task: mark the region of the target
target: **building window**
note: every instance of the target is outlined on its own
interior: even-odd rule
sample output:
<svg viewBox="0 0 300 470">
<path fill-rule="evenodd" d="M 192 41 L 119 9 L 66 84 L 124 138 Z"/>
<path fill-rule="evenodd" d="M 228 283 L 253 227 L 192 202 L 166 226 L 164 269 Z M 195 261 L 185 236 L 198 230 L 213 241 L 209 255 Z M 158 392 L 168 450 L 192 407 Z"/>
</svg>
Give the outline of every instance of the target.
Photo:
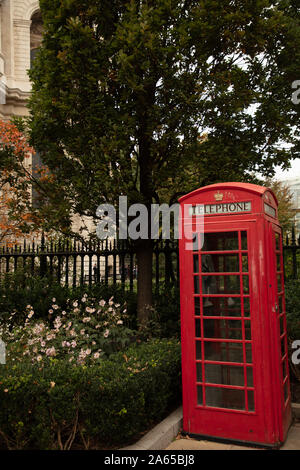
<svg viewBox="0 0 300 470">
<path fill-rule="evenodd" d="M 30 41 L 31 61 L 31 65 L 41 44 L 42 40 L 43 25 L 42 18 L 40 11 L 38 11 L 33 15 L 31 19 L 30 36 Z"/>
</svg>

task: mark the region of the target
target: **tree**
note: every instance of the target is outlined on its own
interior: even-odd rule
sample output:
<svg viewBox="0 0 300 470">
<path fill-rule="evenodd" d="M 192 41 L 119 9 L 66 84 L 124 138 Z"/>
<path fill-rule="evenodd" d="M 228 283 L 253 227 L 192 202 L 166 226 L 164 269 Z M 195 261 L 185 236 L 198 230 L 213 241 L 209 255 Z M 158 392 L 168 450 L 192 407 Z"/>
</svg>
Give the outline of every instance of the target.
<svg viewBox="0 0 300 470">
<path fill-rule="evenodd" d="M 32 141 L 54 176 L 53 186 L 62 199 L 62 207 L 54 198 L 53 213 L 58 206 L 66 222 L 70 212 L 95 218 L 96 209 L 103 201 L 116 204 L 119 195 L 127 195 L 129 204 L 144 203 L 149 210 L 151 203 L 175 202 L 180 195 L 200 186 L 220 181 L 243 180 L 253 171 L 259 171 L 265 176 L 272 175 L 275 164 L 286 168 L 290 159 L 299 156 L 298 131 L 292 127 L 298 119 L 298 111 L 291 101 L 291 82 L 297 79 L 297 67 L 286 59 L 299 41 L 299 9 L 293 1 L 193 0 L 40 0 L 44 25 L 44 36 L 42 46 L 32 71 L 33 91 L 30 103 L 31 117 L 29 123 Z M 151 304 L 152 286 L 152 241 L 140 239 L 136 242 L 138 253 L 138 313 L 140 324 L 147 321 L 147 304 Z M 54 217 L 56 226 L 60 217 Z"/>
<path fill-rule="evenodd" d="M 266 186 L 272 189 L 277 198 L 278 202 L 278 217 L 284 233 L 290 232 L 294 224 L 295 216 L 295 211 L 293 201 L 293 195 L 290 190 L 287 184 L 277 180 L 274 179 L 270 180 L 266 180 L 265 185 Z"/>
<path fill-rule="evenodd" d="M 29 145 L 24 135 L 13 122 L 8 122 L 0 121 L 0 243 L 4 241 L 9 245 L 19 241 L 20 237 L 24 238 L 28 232 L 33 233 L 33 227 L 36 228 L 37 216 L 29 208 L 31 204 L 31 183 L 30 166 L 26 163 L 33 151 Z"/>
</svg>

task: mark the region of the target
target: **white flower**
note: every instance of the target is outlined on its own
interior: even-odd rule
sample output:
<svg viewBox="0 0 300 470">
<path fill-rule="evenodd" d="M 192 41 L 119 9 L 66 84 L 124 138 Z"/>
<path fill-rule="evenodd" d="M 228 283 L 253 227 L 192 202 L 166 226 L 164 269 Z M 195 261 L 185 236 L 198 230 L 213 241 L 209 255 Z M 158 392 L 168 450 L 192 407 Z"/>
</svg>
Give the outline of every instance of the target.
<svg viewBox="0 0 300 470">
<path fill-rule="evenodd" d="M 59 306 L 54 304 L 53 306 L 52 304 L 52 308 L 56 310 L 60 307 Z"/>
<path fill-rule="evenodd" d="M 55 347 L 52 347 L 46 350 L 46 355 L 49 356 L 55 356 L 56 354 L 56 352 Z"/>
<path fill-rule="evenodd" d="M 86 323 L 90 322 L 91 318 L 89 317 L 85 317 L 85 319 L 84 317 L 82 321 L 85 323 Z"/>
<path fill-rule="evenodd" d="M 122 325 L 123 323 L 123 321 L 122 320 L 118 320 L 117 323 L 117 325 Z"/>
<path fill-rule="evenodd" d="M 56 334 L 55 336 L 55 333 L 50 333 L 52 334 L 48 334 L 46 337 L 46 340 L 49 341 L 50 341 L 55 338 Z"/>
<path fill-rule="evenodd" d="M 105 300 L 101 300 L 99 303 L 100 306 L 103 307 L 104 307 L 106 303 Z"/>
<path fill-rule="evenodd" d="M 44 324 L 42 323 L 35 325 L 32 330 L 35 335 L 39 335 L 43 330 L 44 328 Z"/>
<path fill-rule="evenodd" d="M 74 301 L 73 304 L 74 307 L 78 307 L 78 302 L 76 301 Z"/>
<path fill-rule="evenodd" d="M 42 359 L 42 356 L 40 355 L 37 356 L 37 360 L 39 363 Z"/>
<path fill-rule="evenodd" d="M 56 302 L 56 298 L 53 298 L 52 301 L 53 302 L 55 303 Z"/>
<path fill-rule="evenodd" d="M 106 339 L 109 335 L 109 331 L 110 330 L 106 329 L 103 335 Z"/>
<path fill-rule="evenodd" d="M 32 319 L 33 314 L 34 316 L 34 312 L 32 309 L 28 315 L 29 320 L 31 317 Z"/>
<path fill-rule="evenodd" d="M 86 349 L 85 353 L 86 355 L 90 355 L 91 353 L 91 349 Z"/>
<path fill-rule="evenodd" d="M 84 350 L 82 349 L 81 349 L 79 354 L 79 358 L 85 358 L 86 354 Z"/>
<path fill-rule="evenodd" d="M 96 309 L 94 308 L 86 307 L 85 311 L 86 309 L 86 312 L 90 313 L 94 313 Z"/>
<path fill-rule="evenodd" d="M 60 317 L 59 316 L 57 317 L 56 318 L 54 322 L 54 326 L 57 331 L 61 326 L 62 324 Z"/>
<path fill-rule="evenodd" d="M 96 359 L 98 359 L 100 356 L 99 352 L 95 352 L 97 353 L 94 353 L 93 357 Z"/>
</svg>

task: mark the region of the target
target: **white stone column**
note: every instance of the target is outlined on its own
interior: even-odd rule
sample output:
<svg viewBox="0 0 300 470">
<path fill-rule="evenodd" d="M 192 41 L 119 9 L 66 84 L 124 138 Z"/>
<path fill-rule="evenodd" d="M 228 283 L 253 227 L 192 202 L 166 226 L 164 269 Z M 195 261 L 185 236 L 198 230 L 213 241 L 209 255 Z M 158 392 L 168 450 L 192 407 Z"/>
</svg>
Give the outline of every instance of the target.
<svg viewBox="0 0 300 470">
<path fill-rule="evenodd" d="M 0 53 L 2 54 L 3 50 L 2 52 L 2 0 L 0 0 Z"/>
<path fill-rule="evenodd" d="M 4 73 L 4 59 L 2 47 L 2 9 L 1 0 L 0 1 L 0 75 L 1 77 Z"/>
<path fill-rule="evenodd" d="M 2 47 L 2 37 L 3 29 L 2 20 L 3 22 L 2 13 L 2 1 L 0 0 L 0 105 L 5 104 L 6 102 L 6 87 L 5 66 L 5 62 Z"/>
<path fill-rule="evenodd" d="M 13 20 L 14 30 L 14 64 L 15 80 L 28 82 L 29 80 L 27 71 L 30 69 L 30 30 L 31 20 L 17 19 Z"/>
<path fill-rule="evenodd" d="M 1 52 L 4 58 L 4 72 L 7 78 L 11 80 L 13 79 L 14 71 L 14 66 L 13 68 L 14 60 L 14 55 L 13 32 L 13 9 L 11 1 L 7 0 L 1 2 Z"/>
</svg>

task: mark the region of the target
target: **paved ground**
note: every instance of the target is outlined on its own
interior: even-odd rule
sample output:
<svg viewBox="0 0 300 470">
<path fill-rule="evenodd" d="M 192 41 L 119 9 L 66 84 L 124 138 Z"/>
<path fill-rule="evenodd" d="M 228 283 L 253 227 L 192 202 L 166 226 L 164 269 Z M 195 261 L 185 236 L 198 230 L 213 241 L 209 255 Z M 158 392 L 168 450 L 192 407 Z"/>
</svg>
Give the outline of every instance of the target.
<svg viewBox="0 0 300 470">
<path fill-rule="evenodd" d="M 201 450 L 258 450 L 253 448 L 229 444 L 222 444 L 220 443 L 201 440 L 197 440 L 185 437 L 183 437 L 179 434 L 176 438 L 165 450 L 194 450 L 192 451 Z M 300 450 L 300 422 L 296 423 L 290 428 L 287 439 L 285 443 L 280 450 Z"/>
<path fill-rule="evenodd" d="M 183 436 L 179 433 L 182 429 L 182 407 L 181 406 L 146 434 L 136 444 L 120 449 L 121 450 L 195 450 L 248 450 L 252 447 L 229 444 L 223 444 L 215 442 L 202 440 L 197 440 Z M 281 450 L 300 450 L 300 404 L 292 403 L 292 410 L 294 418 L 293 426 L 290 428 L 287 439 Z"/>
</svg>

